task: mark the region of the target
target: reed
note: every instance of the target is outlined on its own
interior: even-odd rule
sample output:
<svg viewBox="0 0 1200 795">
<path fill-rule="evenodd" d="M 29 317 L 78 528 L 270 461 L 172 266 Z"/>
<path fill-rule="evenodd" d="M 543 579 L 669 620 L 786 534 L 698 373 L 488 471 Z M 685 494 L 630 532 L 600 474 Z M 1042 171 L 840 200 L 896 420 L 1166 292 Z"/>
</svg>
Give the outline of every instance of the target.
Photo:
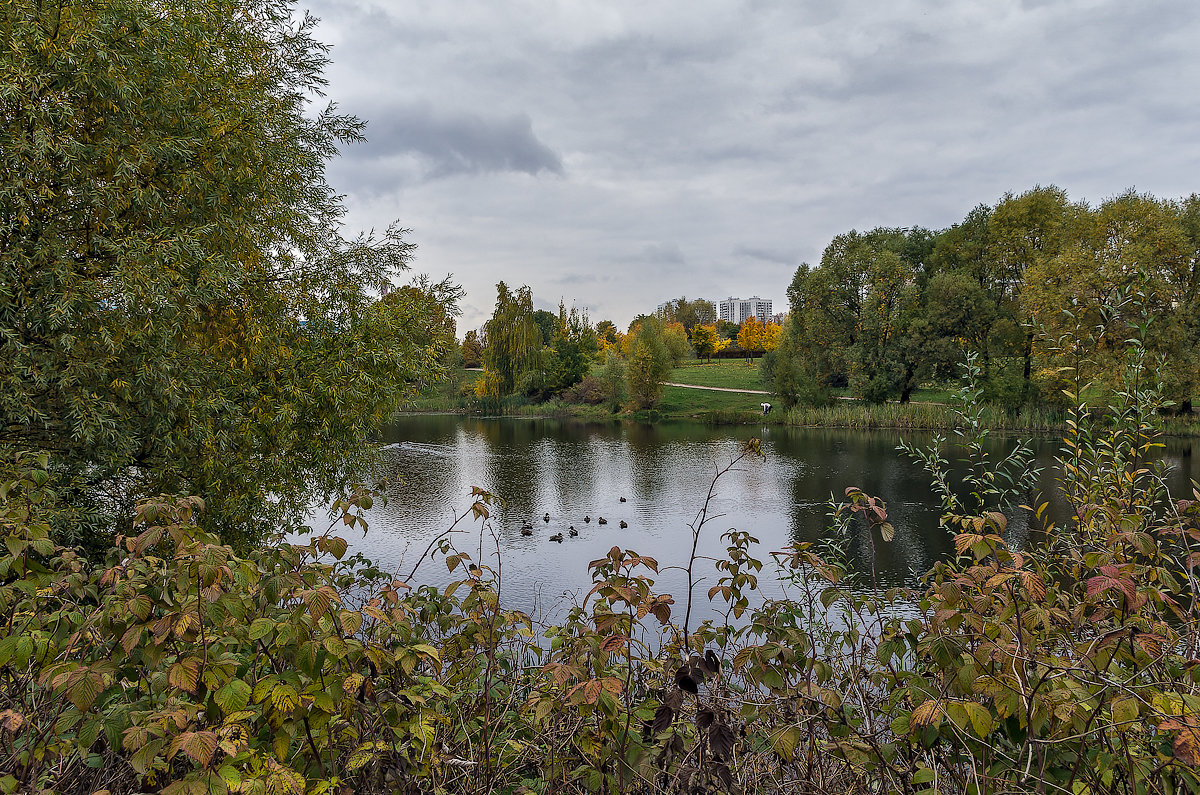
<svg viewBox="0 0 1200 795">
<path fill-rule="evenodd" d="M 827 406 L 797 406 L 783 413 L 779 421 L 783 424 L 796 426 L 839 427 L 866 430 L 887 428 L 892 429 L 920 431 L 936 431 L 953 429 L 957 417 L 952 406 L 932 403 L 891 403 L 879 405 L 848 401 L 837 401 Z M 1057 410 L 1046 408 L 1030 408 L 1018 413 L 996 406 L 989 405 L 982 408 L 982 420 L 985 426 L 992 429 L 1040 433 L 1048 433 L 1064 428 L 1065 416 Z"/>
</svg>

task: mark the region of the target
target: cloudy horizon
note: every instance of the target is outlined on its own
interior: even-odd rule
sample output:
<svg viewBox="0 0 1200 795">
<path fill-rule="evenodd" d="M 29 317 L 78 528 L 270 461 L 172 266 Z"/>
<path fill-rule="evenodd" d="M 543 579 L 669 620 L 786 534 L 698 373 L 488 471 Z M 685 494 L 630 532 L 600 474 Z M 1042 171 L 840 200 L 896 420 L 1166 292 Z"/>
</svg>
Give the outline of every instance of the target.
<svg viewBox="0 0 1200 795">
<path fill-rule="evenodd" d="M 799 262 L 815 263 L 832 236 L 856 228 L 953 225 L 978 204 L 1051 183 L 1092 204 L 1131 189 L 1173 199 L 1200 190 L 1196 135 L 1200 111 L 1185 87 L 1197 84 L 1200 4 L 1171 0 L 1133 4 L 1102 0 L 1044 0 L 785 2 L 778 0 L 679 3 L 571 2 L 440 3 L 300 0 L 320 21 L 315 37 L 332 46 L 327 98 L 367 122 L 367 142 L 348 147 L 329 167 L 330 184 L 346 195 L 348 232 L 399 222 L 418 246 L 413 269 L 439 277 L 451 272 L 466 290 L 458 336 L 490 317 L 497 281 L 530 286 L 539 309 L 575 304 L 622 327 L 667 299 L 762 296 L 786 310 L 786 288 Z"/>
</svg>

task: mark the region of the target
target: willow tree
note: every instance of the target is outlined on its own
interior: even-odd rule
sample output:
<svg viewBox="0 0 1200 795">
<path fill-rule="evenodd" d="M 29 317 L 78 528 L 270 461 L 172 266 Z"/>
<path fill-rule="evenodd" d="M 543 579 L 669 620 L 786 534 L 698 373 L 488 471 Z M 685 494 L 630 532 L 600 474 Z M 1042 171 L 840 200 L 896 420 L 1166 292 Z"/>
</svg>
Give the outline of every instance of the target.
<svg viewBox="0 0 1200 795">
<path fill-rule="evenodd" d="M 411 256 L 399 229 L 348 240 L 340 232 L 343 205 L 325 179 L 325 164 L 340 146 L 361 138 L 362 122 L 309 104 L 322 88 L 326 48 L 311 37 L 315 19 L 296 20 L 290 0 L 198 0 L 184 4 L 152 0 L 10 0 L 0 6 L 0 341 L 0 446 L 49 452 L 68 502 L 100 533 L 123 529 L 138 495 L 187 491 L 207 499 L 206 520 L 232 540 L 248 541 L 301 517 L 315 495 L 344 487 L 357 471 L 351 462 L 368 451 L 367 432 L 402 404 L 409 380 L 436 367 L 446 335 L 421 348 L 409 342 L 414 323 L 435 304 L 452 308 L 453 294 L 422 289 L 381 306 L 369 296 Z"/>
<path fill-rule="evenodd" d="M 495 397 L 513 394 L 522 375 L 536 364 L 543 345 L 543 333 L 535 318 L 531 292 L 528 286 L 523 286 L 513 293 L 502 280 L 497 285 L 497 301 L 493 315 L 485 325 L 487 344 L 483 354 L 483 374 L 478 387 L 479 393 Z"/>
</svg>

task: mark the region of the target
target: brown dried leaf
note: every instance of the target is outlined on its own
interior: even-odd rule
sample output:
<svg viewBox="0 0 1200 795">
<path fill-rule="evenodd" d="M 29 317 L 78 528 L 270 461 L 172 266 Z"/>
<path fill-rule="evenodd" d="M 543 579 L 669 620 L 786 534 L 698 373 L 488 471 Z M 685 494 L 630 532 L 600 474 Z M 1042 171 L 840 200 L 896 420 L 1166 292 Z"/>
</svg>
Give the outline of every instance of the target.
<svg viewBox="0 0 1200 795">
<path fill-rule="evenodd" d="M 698 682 L 692 678 L 690 667 L 686 665 L 680 667 L 677 671 L 675 677 L 676 685 L 680 690 L 685 691 L 694 695 L 698 694 Z"/>
<path fill-rule="evenodd" d="M 1200 730 L 1189 723 L 1172 718 L 1159 723 L 1159 729 L 1165 731 L 1178 731 L 1173 742 L 1174 754 L 1177 760 L 1185 764 L 1193 766 L 1200 765 Z"/>
<path fill-rule="evenodd" d="M 735 743 L 735 736 L 731 728 L 723 722 L 715 722 L 708 728 L 708 739 L 710 747 L 715 757 L 723 761 L 727 761 L 731 758 Z"/>
<path fill-rule="evenodd" d="M 657 708 L 652 724 L 652 731 L 656 735 L 665 731 L 671 726 L 674 718 L 674 711 L 668 704 L 664 703 Z"/>
<path fill-rule="evenodd" d="M 23 715 L 10 709 L 0 711 L 0 733 L 8 733 L 15 734 L 21 729 L 25 722 Z"/>
</svg>

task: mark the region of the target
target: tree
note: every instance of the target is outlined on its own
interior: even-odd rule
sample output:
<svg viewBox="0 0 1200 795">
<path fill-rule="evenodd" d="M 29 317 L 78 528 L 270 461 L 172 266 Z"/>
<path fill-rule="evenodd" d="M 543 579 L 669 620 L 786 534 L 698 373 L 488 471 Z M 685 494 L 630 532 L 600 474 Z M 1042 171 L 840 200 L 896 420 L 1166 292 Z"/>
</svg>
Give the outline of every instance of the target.
<svg viewBox="0 0 1200 795">
<path fill-rule="evenodd" d="M 713 325 L 701 325 L 694 328 L 692 334 L 692 345 L 698 357 L 705 358 L 710 364 L 712 356 L 729 345 L 730 341 L 726 339 L 722 339 Z"/>
<path fill-rule="evenodd" d="M 747 355 L 747 365 L 750 365 L 751 353 L 764 350 L 765 330 L 765 325 L 755 317 L 749 317 L 743 325 L 737 336 L 738 345 Z"/>
<path fill-rule="evenodd" d="M 599 350 L 599 345 L 596 334 L 589 322 L 587 316 L 574 307 L 567 311 L 565 303 L 560 302 L 559 313 L 555 322 L 555 332 L 550 345 L 554 353 L 554 367 L 551 382 L 551 394 L 557 394 L 579 382 L 587 375 Z"/>
<path fill-rule="evenodd" d="M 615 347 L 619 349 L 619 346 L 621 334 L 612 321 L 608 320 L 603 320 L 596 324 L 595 331 L 600 351 L 606 351 Z"/>
<path fill-rule="evenodd" d="M 463 366 L 469 368 L 479 368 L 482 364 L 484 347 L 481 341 L 477 330 L 472 330 L 467 332 L 462 343 L 461 347 L 463 362 Z"/>
<path fill-rule="evenodd" d="M 669 354 L 672 367 L 679 367 L 691 354 L 691 348 L 684 326 L 677 322 L 664 324 L 662 331 L 663 341 Z"/>
<path fill-rule="evenodd" d="M 542 333 L 542 343 L 545 347 L 551 345 L 558 327 L 559 320 L 554 313 L 544 310 L 536 310 L 533 314 L 534 319 Z"/>
<path fill-rule="evenodd" d="M 534 315 L 531 291 L 527 286 L 523 286 L 513 293 L 502 280 L 497 285 L 497 300 L 493 315 L 484 325 L 488 342 L 483 358 L 484 373 L 477 385 L 477 394 L 499 397 L 514 394 L 523 375 L 537 364 L 537 359 L 542 347 L 543 335 Z"/>
<path fill-rule="evenodd" d="M 724 320 L 717 320 L 715 326 L 720 336 L 724 339 L 735 339 L 741 327 L 736 323 Z"/>
<path fill-rule="evenodd" d="M 664 335 L 661 322 L 656 317 L 646 317 L 632 329 L 626 339 L 626 379 L 630 407 L 636 410 L 647 408 L 654 404 L 661 396 L 664 380 L 672 365 L 672 357 L 663 339 Z"/>
<path fill-rule="evenodd" d="M 605 360 L 597 375 L 603 389 L 606 403 L 611 411 L 615 412 L 626 399 L 628 394 L 627 385 L 627 370 L 625 362 L 618 352 L 610 348 L 606 351 Z"/>
<path fill-rule="evenodd" d="M 775 351 L 779 346 L 782 337 L 783 327 L 779 324 L 771 323 L 765 325 L 763 331 L 761 345 L 764 352 L 769 353 Z"/>
<path fill-rule="evenodd" d="M 1035 324 L 1027 322 L 1033 317 L 1023 287 L 1028 283 L 1026 273 L 1030 268 L 1041 267 L 1056 257 L 1080 235 L 1080 226 L 1088 224 L 1088 207 L 1070 203 L 1065 192 L 1055 186 L 1036 187 L 1018 196 L 1006 194 L 993 210 L 988 220 L 987 260 L 993 272 L 1000 303 L 1011 308 L 1012 317 L 1025 326 L 1025 334 L 1019 353 L 1021 364 L 1021 385 L 1017 403 L 1022 405 L 1032 399 L 1031 384 L 1036 332 Z"/>
<path fill-rule="evenodd" d="M 325 180 L 325 164 L 340 145 L 361 139 L 362 122 L 328 109 L 310 113 L 309 100 L 323 86 L 324 48 L 312 38 L 313 17 L 295 21 L 289 0 L 213 0 L 169 6 L 131 0 L 13 0 L 0 6 L 5 54 L 0 58 L 0 341 L 0 445 L 49 452 L 64 495 L 96 534 L 125 531 L 138 496 L 187 491 L 206 499 L 205 523 L 231 541 L 247 544 L 266 532 L 300 523 L 315 498 L 346 486 L 370 451 L 367 434 L 406 401 L 410 376 L 423 380 L 437 370 L 447 341 L 439 335 L 432 349 L 417 349 L 406 338 L 428 307 L 424 296 L 408 295 L 382 306 L 370 294 L 408 262 L 412 249 L 397 228 L 347 241 L 338 230 L 344 206 Z"/>
<path fill-rule="evenodd" d="M 716 306 L 713 302 L 702 299 L 697 299 L 690 301 L 684 296 L 667 303 L 662 319 L 667 323 L 680 323 L 689 335 L 697 325 L 714 323 L 717 318 Z"/>
<path fill-rule="evenodd" d="M 1183 205 L 1129 192 L 1109 200 L 1076 221 L 1074 239 L 1065 241 L 1055 257 L 1038 259 L 1026 270 L 1022 301 L 1035 324 L 1046 333 L 1035 343 L 1034 352 L 1048 372 L 1064 364 L 1054 342 L 1064 335 L 1092 339 L 1083 376 L 1116 389 L 1125 364 L 1128 338 L 1139 335 L 1149 352 L 1168 364 L 1156 373 L 1161 387 L 1176 403 L 1190 400 L 1198 385 L 1197 344 L 1195 333 L 1196 288 L 1193 282 L 1195 247 L 1186 234 Z"/>
</svg>

